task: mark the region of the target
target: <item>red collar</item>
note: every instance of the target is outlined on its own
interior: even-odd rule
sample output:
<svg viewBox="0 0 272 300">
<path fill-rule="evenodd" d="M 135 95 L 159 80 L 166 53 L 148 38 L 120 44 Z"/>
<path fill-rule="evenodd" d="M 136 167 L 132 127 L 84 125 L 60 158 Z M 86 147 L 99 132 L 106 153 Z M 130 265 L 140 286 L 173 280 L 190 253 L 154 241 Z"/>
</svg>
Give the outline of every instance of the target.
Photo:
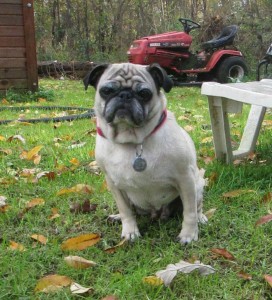
<svg viewBox="0 0 272 300">
<path fill-rule="evenodd" d="M 157 125 L 149 135 L 149 136 L 153 134 L 163 125 L 167 118 L 167 110 L 165 109 L 162 113 L 162 114 L 159 121 Z M 97 134 L 105 138 L 106 138 L 101 128 L 97 125 Z"/>
</svg>

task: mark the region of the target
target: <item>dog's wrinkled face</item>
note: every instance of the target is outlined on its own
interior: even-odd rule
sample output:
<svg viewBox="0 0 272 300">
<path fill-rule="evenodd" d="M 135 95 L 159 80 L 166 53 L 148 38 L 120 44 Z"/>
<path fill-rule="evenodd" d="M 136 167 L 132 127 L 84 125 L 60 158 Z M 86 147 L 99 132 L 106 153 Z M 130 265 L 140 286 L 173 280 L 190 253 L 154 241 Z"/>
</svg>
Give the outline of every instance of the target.
<svg viewBox="0 0 272 300">
<path fill-rule="evenodd" d="M 102 65 L 97 67 L 85 78 L 84 82 L 86 87 L 90 84 L 94 86 L 97 90 L 96 108 L 96 111 L 105 119 L 107 123 L 113 126 L 122 123 L 132 127 L 140 127 L 148 117 L 149 113 L 153 106 L 151 103 L 155 99 L 154 94 L 158 96 L 160 87 L 163 87 L 167 92 L 172 88 L 172 83 L 163 70 L 158 65 L 149 67 L 123 63 L 125 64 Z"/>
</svg>

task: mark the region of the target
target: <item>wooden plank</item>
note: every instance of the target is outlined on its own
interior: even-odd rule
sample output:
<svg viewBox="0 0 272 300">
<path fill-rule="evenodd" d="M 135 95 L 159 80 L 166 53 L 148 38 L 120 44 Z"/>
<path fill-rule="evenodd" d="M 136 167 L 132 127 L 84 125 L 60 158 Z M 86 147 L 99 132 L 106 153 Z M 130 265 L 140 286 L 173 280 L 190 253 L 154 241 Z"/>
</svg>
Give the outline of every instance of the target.
<svg viewBox="0 0 272 300">
<path fill-rule="evenodd" d="M 0 48 L 0 58 L 24 58 L 26 55 L 24 46 L 23 48 L 10 48 L 6 47 L 4 48 Z"/>
<path fill-rule="evenodd" d="M 0 0 L 0 5 L 3 4 L 21 4 L 22 2 L 22 0 Z"/>
<path fill-rule="evenodd" d="M 0 90 L 6 90 L 10 88 L 18 88 L 22 89 L 27 88 L 27 80 L 25 79 L 4 79 L 0 80 Z"/>
<path fill-rule="evenodd" d="M 24 58 L 0 58 L 0 68 L 24 68 L 26 64 L 26 59 Z"/>
<path fill-rule="evenodd" d="M 0 25 L 8 25 L 6 26 L 12 25 L 19 26 L 23 26 L 23 16 L 18 15 L 16 16 L 11 15 L 9 16 L 5 15 L 1 15 L 0 20 Z"/>
<path fill-rule="evenodd" d="M 0 4 L 0 15 L 21 15 L 23 14 L 22 5 L 12 4 Z"/>
<path fill-rule="evenodd" d="M 35 34 L 34 17 L 33 0 L 23 0 L 23 13 L 24 21 L 25 35 L 26 55 L 27 63 L 26 63 L 28 83 L 28 89 L 33 91 L 38 89 L 38 75 L 37 64 L 36 47 Z"/>
<path fill-rule="evenodd" d="M 0 79 L 26 79 L 27 77 L 26 71 L 25 68 L 18 69 L 4 68 L 5 69 L 0 69 Z"/>
<path fill-rule="evenodd" d="M 0 37 L 0 48 L 3 47 L 25 47 L 25 41 L 24 37 Z"/>
<path fill-rule="evenodd" d="M 19 37 L 24 36 L 24 30 L 23 26 L 0 26 L 0 36 L 7 37 Z"/>
</svg>

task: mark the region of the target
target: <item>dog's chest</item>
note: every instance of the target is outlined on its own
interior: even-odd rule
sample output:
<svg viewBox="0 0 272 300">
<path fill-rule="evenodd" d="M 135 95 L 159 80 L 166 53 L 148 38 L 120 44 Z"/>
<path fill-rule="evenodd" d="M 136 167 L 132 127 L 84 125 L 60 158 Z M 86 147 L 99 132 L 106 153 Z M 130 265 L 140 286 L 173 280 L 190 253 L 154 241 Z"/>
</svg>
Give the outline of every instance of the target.
<svg viewBox="0 0 272 300">
<path fill-rule="evenodd" d="M 103 155 L 101 151 L 99 154 L 99 148 L 97 148 L 96 155 L 96 159 L 111 180 L 118 189 L 125 191 L 133 203 L 145 209 L 149 209 L 153 207 L 159 208 L 163 205 L 173 200 L 178 194 L 177 187 L 176 189 L 174 178 L 168 171 L 169 167 L 167 159 L 162 153 L 160 156 L 158 149 L 144 149 L 142 156 L 146 161 L 147 165 L 146 169 L 141 172 L 134 171 L 133 164 L 137 156 L 136 153 L 138 149 L 131 147 L 120 147 L 119 149 L 115 148 L 114 151 L 104 151 L 111 155 Z M 152 152 L 156 151 L 156 155 Z"/>
</svg>

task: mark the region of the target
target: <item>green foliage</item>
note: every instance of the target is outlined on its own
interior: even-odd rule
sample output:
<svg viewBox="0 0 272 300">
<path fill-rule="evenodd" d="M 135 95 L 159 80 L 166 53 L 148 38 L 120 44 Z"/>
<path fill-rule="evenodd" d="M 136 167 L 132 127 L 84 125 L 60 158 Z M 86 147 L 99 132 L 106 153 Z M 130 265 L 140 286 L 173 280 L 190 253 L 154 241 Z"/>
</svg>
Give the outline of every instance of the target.
<svg viewBox="0 0 272 300">
<path fill-rule="evenodd" d="M 36 102 L 40 100 L 38 99 L 44 99 L 47 101 L 53 101 L 55 97 L 55 95 L 54 90 L 41 87 L 37 91 L 33 92 L 29 91 L 25 92 L 20 92 L 17 90 L 9 89 L 6 94 L 5 99 L 10 102 L 12 103 L 25 102 L 31 102 L 35 101 Z"/>
</svg>

